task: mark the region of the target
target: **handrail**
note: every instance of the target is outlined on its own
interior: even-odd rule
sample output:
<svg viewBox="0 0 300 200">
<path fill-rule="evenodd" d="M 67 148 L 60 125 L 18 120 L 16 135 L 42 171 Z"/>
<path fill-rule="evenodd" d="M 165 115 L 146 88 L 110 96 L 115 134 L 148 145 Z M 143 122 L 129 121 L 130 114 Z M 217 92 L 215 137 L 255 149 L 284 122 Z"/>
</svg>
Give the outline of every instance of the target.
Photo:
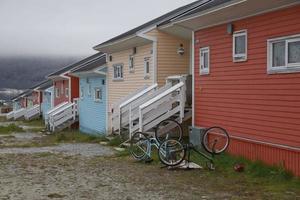
<svg viewBox="0 0 300 200">
<path fill-rule="evenodd" d="M 173 92 L 184 86 L 184 84 L 185 83 L 181 82 L 177 84 L 164 92 L 160 94 L 154 98 L 145 103 L 139 106 L 141 107 L 138 108 L 143 109 L 149 106 L 159 100 Z"/>
<path fill-rule="evenodd" d="M 53 116 L 71 107 L 75 105 L 75 103 L 70 103 L 70 104 L 63 107 L 52 113 L 50 114 Z"/>
<path fill-rule="evenodd" d="M 127 105 L 133 101 L 137 99 L 147 93 L 158 87 L 158 84 L 156 83 L 142 91 L 126 101 L 124 103 L 120 104 L 120 108 L 121 108 Z"/>
<path fill-rule="evenodd" d="M 68 104 L 70 102 L 64 102 L 60 104 L 53 108 L 47 112 L 47 115 L 49 115 L 53 112 L 54 112 L 58 109 L 59 109 L 64 106 Z"/>
</svg>

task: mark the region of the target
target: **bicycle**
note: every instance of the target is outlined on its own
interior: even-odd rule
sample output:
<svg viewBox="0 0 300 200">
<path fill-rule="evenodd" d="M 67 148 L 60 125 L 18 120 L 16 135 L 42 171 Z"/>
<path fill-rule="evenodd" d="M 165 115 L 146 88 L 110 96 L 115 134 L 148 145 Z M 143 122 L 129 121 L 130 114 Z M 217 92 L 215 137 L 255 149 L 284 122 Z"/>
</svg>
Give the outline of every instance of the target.
<svg viewBox="0 0 300 200">
<path fill-rule="evenodd" d="M 180 141 L 181 141 L 183 132 L 181 125 L 176 121 L 171 119 L 167 119 L 159 123 L 156 128 L 154 137 L 149 137 L 149 135 L 145 133 L 140 132 L 136 132 L 132 137 L 130 141 L 130 149 L 129 149 L 131 154 L 135 159 L 139 161 L 151 159 L 152 147 L 155 147 L 157 150 L 160 149 L 162 143 L 167 140 L 171 142 L 172 140 L 172 148 L 168 147 L 165 152 L 161 147 L 161 153 L 165 154 L 165 155 L 175 151 L 180 154 L 181 153 L 186 153 L 183 151 L 178 151 L 179 149 L 183 149 L 183 146 Z M 177 155 L 181 157 L 183 156 L 179 155 Z"/>
<path fill-rule="evenodd" d="M 213 159 L 214 161 L 214 156 L 220 154 L 226 150 L 228 148 L 230 139 L 228 134 L 226 130 L 220 127 L 212 127 L 205 130 L 201 143 L 205 151 L 211 154 L 210 156 L 200 151 L 191 143 L 183 145 L 182 145 L 185 153 L 183 154 L 177 154 L 180 155 L 184 155 L 184 157 L 179 157 L 178 160 L 174 160 L 172 153 L 177 153 L 173 151 L 172 150 L 173 142 L 169 140 L 164 141 L 161 145 L 158 151 L 159 153 L 159 158 L 161 162 L 167 166 L 173 167 L 181 164 L 185 157 L 187 151 L 187 164 L 188 162 L 189 164 L 190 160 L 191 151 L 195 151 L 195 152 L 208 160 L 207 165 L 209 169 L 213 170 L 215 169 Z M 182 152 L 182 149 L 178 149 L 179 152 Z M 170 147 L 171 151 L 168 150 Z"/>
</svg>

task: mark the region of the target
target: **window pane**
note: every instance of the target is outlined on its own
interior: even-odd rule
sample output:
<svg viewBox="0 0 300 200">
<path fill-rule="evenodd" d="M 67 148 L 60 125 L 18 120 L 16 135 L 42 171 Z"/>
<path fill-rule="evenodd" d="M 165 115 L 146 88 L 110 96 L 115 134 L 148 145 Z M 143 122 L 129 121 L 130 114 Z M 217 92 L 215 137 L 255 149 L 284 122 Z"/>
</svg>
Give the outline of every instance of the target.
<svg viewBox="0 0 300 200">
<path fill-rule="evenodd" d="M 246 36 L 244 35 L 240 36 L 235 37 L 235 54 L 245 54 L 246 52 Z"/>
<path fill-rule="evenodd" d="M 285 65 L 285 41 L 281 42 L 279 42 L 271 44 L 273 45 L 272 60 L 272 67 L 286 66 Z"/>
<path fill-rule="evenodd" d="M 296 41 L 298 42 L 292 42 L 288 43 L 288 63 L 300 63 L 300 41 Z"/>
<path fill-rule="evenodd" d="M 204 63 L 203 61 L 204 65 L 203 67 L 205 68 L 203 69 L 207 69 L 208 67 L 208 52 L 205 52 L 203 56 L 204 61 L 203 59 Z"/>
</svg>

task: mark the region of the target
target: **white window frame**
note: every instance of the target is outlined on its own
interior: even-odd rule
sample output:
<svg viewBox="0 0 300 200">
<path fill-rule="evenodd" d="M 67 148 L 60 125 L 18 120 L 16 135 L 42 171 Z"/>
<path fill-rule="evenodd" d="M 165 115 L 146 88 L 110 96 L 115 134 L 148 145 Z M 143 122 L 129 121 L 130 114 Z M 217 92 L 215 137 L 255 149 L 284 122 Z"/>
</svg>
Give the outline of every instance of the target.
<svg viewBox="0 0 300 200">
<path fill-rule="evenodd" d="M 276 38 L 271 39 L 267 40 L 267 68 L 268 74 L 279 73 L 285 73 L 300 72 L 300 62 L 298 63 L 288 63 L 288 44 L 292 42 L 296 42 L 300 41 L 300 34 L 296 34 L 298 35 L 294 35 Z M 273 67 L 273 44 L 279 42 L 285 42 L 285 65 L 283 66 Z"/>
<path fill-rule="evenodd" d="M 114 65 L 113 66 L 113 80 L 123 80 L 124 78 L 124 69 L 123 64 L 116 64 Z M 118 67 L 120 70 L 119 74 L 117 75 L 119 76 L 114 76 L 116 75 L 115 71 Z"/>
<path fill-rule="evenodd" d="M 65 96 L 68 97 L 69 97 L 69 88 L 65 88 Z"/>
<path fill-rule="evenodd" d="M 210 72 L 210 48 L 208 47 L 202 47 L 204 48 L 200 48 L 199 51 L 199 60 L 200 58 L 199 67 L 199 71 L 200 75 L 208 75 Z M 208 53 L 208 66 L 207 68 L 203 68 L 203 70 L 201 66 L 204 66 L 204 59 L 202 59 L 202 53 Z"/>
<path fill-rule="evenodd" d="M 248 53 L 248 35 L 247 30 L 239 30 L 241 31 L 237 31 L 233 33 L 233 46 L 232 50 L 233 62 L 243 62 L 247 61 Z M 241 36 L 245 36 L 245 53 L 240 54 L 236 54 L 235 47 L 236 47 L 235 42 L 235 38 Z"/>
<path fill-rule="evenodd" d="M 57 87 L 55 87 L 55 97 L 58 98 L 60 97 L 60 89 Z"/>
<path fill-rule="evenodd" d="M 134 72 L 134 55 L 130 55 L 129 58 L 129 62 L 128 60 L 129 64 L 128 62 L 129 72 Z"/>
<path fill-rule="evenodd" d="M 103 98 L 103 95 L 102 88 L 98 88 L 100 87 L 94 89 L 94 101 L 97 102 L 101 102 Z M 97 97 L 97 93 L 99 90 L 99 96 L 100 94 L 99 98 L 95 98 Z"/>
<path fill-rule="evenodd" d="M 150 57 L 146 57 L 145 59 L 144 57 L 144 79 L 149 79 L 150 78 L 150 74 L 151 68 L 150 70 L 151 65 L 150 61 Z M 149 72 L 147 72 L 147 63 L 149 67 Z"/>
</svg>

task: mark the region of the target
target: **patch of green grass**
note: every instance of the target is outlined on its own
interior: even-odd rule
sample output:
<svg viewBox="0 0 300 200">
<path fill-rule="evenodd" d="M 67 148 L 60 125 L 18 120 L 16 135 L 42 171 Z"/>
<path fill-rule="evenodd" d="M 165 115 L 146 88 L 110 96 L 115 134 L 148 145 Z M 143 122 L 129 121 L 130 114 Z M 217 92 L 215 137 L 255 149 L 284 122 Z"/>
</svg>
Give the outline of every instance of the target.
<svg viewBox="0 0 300 200">
<path fill-rule="evenodd" d="M 14 132 L 24 132 L 24 129 L 14 124 L 11 124 L 7 126 L 0 126 L 0 134 L 10 134 Z"/>
<path fill-rule="evenodd" d="M 108 143 L 109 146 L 115 146 L 113 147 L 119 146 L 123 143 L 123 139 L 119 136 L 117 136 L 113 137 L 110 141 L 109 139 Z"/>
<path fill-rule="evenodd" d="M 107 139 L 103 136 L 99 136 L 84 134 L 76 130 L 72 130 L 68 131 L 65 131 L 56 133 L 47 137 L 47 140 L 49 140 L 55 143 L 65 143 L 70 142 L 87 143 L 98 143 L 102 141 L 107 141 Z"/>
<path fill-rule="evenodd" d="M 230 179 L 242 181 L 252 186 L 258 183 L 268 192 L 281 192 L 285 193 L 287 191 L 297 191 L 300 187 L 300 179 L 293 176 L 291 172 L 285 170 L 282 165 L 277 165 L 271 166 L 267 165 L 260 161 L 251 161 L 246 159 L 242 157 L 237 157 L 225 154 L 215 156 L 214 162 L 215 164 L 216 170 L 209 173 L 213 176 L 221 177 L 225 177 Z M 191 155 L 191 160 L 205 167 L 206 166 L 205 162 L 208 161 L 193 152 Z M 243 172 L 236 172 L 233 167 L 237 164 L 243 164 L 245 168 Z"/>
<path fill-rule="evenodd" d="M 29 132 L 31 132 L 36 133 L 41 132 L 45 130 L 45 128 L 31 128 L 26 130 Z"/>
<path fill-rule="evenodd" d="M 46 126 L 45 125 L 44 122 L 42 118 L 38 118 L 40 119 L 36 119 L 28 121 L 22 121 L 23 124 L 27 126 L 42 127 Z"/>
</svg>

